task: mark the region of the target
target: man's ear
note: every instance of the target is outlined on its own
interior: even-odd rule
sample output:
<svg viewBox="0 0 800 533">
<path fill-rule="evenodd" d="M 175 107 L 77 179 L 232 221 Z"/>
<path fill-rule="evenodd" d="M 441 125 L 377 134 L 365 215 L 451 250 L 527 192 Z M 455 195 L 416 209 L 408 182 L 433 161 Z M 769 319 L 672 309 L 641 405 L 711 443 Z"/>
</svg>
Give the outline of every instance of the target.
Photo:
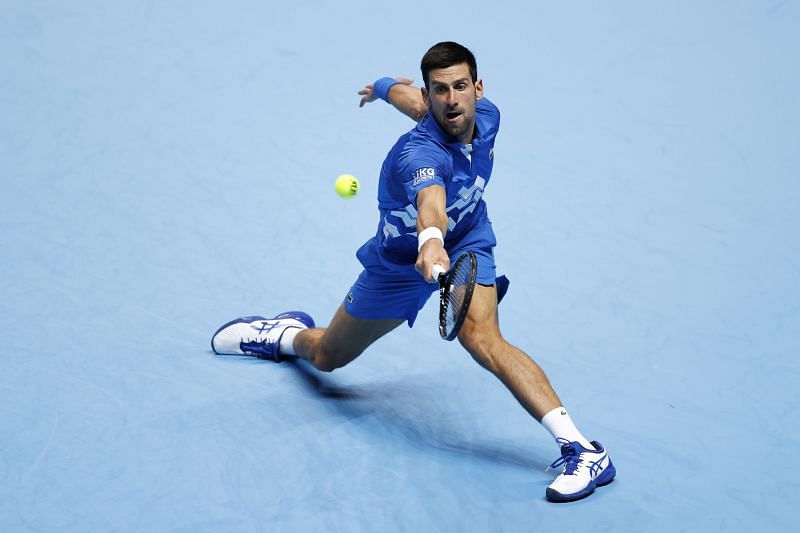
<svg viewBox="0 0 800 533">
<path fill-rule="evenodd" d="M 427 89 L 424 86 L 420 88 L 425 105 L 429 108 L 430 108 L 430 104 L 429 97 Z"/>
<path fill-rule="evenodd" d="M 483 87 L 482 80 L 480 79 L 475 83 L 476 93 L 476 99 L 479 100 L 483 97 Z"/>
</svg>

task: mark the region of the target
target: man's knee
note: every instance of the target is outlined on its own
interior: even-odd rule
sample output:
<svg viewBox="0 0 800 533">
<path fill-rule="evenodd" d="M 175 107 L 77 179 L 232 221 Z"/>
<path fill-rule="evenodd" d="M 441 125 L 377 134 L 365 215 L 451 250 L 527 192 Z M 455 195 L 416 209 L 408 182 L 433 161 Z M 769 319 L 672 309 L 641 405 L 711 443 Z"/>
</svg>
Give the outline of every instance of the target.
<svg viewBox="0 0 800 533">
<path fill-rule="evenodd" d="M 496 329 L 471 328 L 465 331 L 463 329 L 458 338 L 461 344 L 480 365 L 490 371 L 495 372 L 496 368 L 495 357 L 502 351 L 501 346 L 505 342 Z"/>
</svg>

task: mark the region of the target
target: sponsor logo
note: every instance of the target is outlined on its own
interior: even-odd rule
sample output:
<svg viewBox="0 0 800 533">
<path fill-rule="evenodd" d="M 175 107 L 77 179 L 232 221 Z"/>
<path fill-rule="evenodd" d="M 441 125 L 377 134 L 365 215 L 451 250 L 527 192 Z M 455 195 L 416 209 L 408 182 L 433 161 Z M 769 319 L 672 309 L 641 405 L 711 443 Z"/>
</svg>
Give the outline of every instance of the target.
<svg viewBox="0 0 800 533">
<path fill-rule="evenodd" d="M 352 293 L 348 293 L 348 294 L 346 297 L 346 301 L 351 304 L 353 303 L 353 298 Z"/>
<path fill-rule="evenodd" d="M 415 187 L 420 184 L 427 181 L 434 179 L 435 175 L 435 169 L 428 167 L 418 169 L 413 173 L 412 178 L 412 186 Z"/>
<path fill-rule="evenodd" d="M 277 321 L 265 320 L 267 321 L 261 321 L 250 325 L 251 328 L 255 330 L 258 334 L 267 333 L 269 332 L 277 326 Z"/>
<path fill-rule="evenodd" d="M 494 148 L 491 148 L 489 154 L 489 159 L 493 159 L 494 155 Z"/>
</svg>

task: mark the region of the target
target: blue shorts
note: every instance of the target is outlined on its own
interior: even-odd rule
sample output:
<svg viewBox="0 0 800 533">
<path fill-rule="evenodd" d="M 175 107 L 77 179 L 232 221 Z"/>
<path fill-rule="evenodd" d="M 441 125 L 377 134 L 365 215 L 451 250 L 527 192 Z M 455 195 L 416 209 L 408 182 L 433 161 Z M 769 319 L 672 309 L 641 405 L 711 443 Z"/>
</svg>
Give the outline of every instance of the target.
<svg viewBox="0 0 800 533">
<path fill-rule="evenodd" d="M 358 256 L 365 268 L 350 289 L 344 301 L 345 310 L 352 316 L 363 319 L 394 319 L 407 320 L 409 327 L 413 326 L 418 313 L 433 293 L 438 291 L 438 284 L 426 282 L 422 276 L 414 270 L 414 265 L 409 265 L 403 271 L 388 268 L 379 261 L 374 246 L 370 247 L 369 242 L 359 250 Z M 478 260 L 477 283 L 485 285 L 494 285 L 496 281 L 496 268 L 491 247 L 484 249 L 462 249 L 449 252 L 451 262 L 455 262 L 459 256 L 468 251 L 474 252 Z"/>
</svg>

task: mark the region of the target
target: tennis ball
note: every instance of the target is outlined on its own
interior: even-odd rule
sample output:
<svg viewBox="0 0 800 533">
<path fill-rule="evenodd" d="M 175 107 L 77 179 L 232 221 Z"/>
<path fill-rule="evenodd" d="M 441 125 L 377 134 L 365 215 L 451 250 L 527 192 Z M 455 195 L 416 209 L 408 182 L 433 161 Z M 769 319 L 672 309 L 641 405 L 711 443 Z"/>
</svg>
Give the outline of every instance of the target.
<svg viewBox="0 0 800 533">
<path fill-rule="evenodd" d="M 354 176 L 347 174 L 338 177 L 335 183 L 335 187 L 337 194 L 343 198 L 348 199 L 356 195 L 360 186 L 359 181 Z"/>
</svg>

